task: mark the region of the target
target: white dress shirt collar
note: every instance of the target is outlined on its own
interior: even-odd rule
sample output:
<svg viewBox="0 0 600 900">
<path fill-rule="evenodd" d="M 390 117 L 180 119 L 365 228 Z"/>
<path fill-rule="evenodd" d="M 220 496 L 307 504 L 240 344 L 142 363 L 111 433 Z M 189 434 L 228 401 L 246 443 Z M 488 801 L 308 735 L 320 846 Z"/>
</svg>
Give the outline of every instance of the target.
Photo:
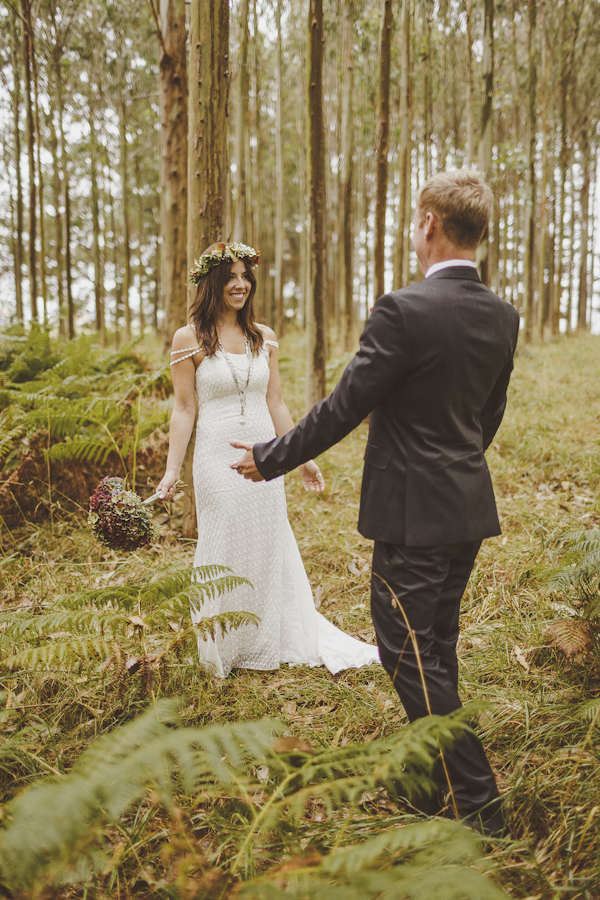
<svg viewBox="0 0 600 900">
<path fill-rule="evenodd" d="M 477 264 L 473 261 L 465 259 L 448 259 L 432 264 L 428 269 L 425 275 L 426 278 L 445 268 L 459 266 L 465 267 L 477 268 Z"/>
</svg>

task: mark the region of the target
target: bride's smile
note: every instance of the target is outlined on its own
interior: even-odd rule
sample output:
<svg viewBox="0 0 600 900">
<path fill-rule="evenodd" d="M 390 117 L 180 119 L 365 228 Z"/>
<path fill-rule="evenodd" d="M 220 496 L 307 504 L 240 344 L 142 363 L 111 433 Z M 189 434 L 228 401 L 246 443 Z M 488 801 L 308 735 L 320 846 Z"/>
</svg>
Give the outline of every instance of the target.
<svg viewBox="0 0 600 900">
<path fill-rule="evenodd" d="M 224 294 L 225 303 L 229 308 L 237 311 L 243 307 L 249 295 L 251 286 L 247 278 L 245 265 L 242 260 L 238 260 L 231 265 L 230 277 L 228 282 L 225 287 Z"/>
</svg>

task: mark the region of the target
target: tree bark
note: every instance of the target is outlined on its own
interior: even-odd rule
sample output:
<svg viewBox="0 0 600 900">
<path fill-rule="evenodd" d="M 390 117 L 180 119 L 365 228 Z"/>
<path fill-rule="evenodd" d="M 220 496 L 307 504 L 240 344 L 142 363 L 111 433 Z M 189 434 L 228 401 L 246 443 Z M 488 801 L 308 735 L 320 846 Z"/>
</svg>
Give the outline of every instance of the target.
<svg viewBox="0 0 600 900">
<path fill-rule="evenodd" d="M 541 130 L 542 148 L 539 223 L 539 242 L 537 284 L 538 306 L 538 331 L 539 339 L 543 341 L 549 324 L 550 312 L 548 305 L 549 294 L 546 290 L 546 284 L 547 252 L 549 237 L 548 197 L 549 163 L 548 105 L 549 101 L 548 90 L 548 59 L 545 8 L 543 2 L 540 9 L 541 17 L 541 31 L 540 38 L 542 42 L 541 57 L 541 75 L 540 80 L 541 94 L 540 98 L 541 118 L 540 126 Z"/>
<path fill-rule="evenodd" d="M 229 79 L 229 6 L 227 0 L 192 0 L 190 11 L 190 57 L 188 107 L 189 138 L 188 146 L 188 270 L 208 245 L 224 238 L 227 179 L 227 135 Z M 196 515 L 193 488 L 192 461 L 193 447 L 190 441 L 184 464 L 184 479 L 187 485 L 184 498 L 183 535 L 190 538 L 196 531 Z"/>
<path fill-rule="evenodd" d="M 42 137 L 40 124 L 39 101 L 38 69 L 32 31 L 31 54 L 32 73 L 34 93 L 34 119 L 36 154 L 36 167 L 38 187 L 38 201 L 40 245 L 39 263 L 44 326 L 48 328 L 48 300 L 46 236 L 44 206 L 44 181 L 41 160 Z"/>
<path fill-rule="evenodd" d="M 187 246 L 188 210 L 188 100 L 185 0 L 161 0 L 160 7 L 159 37 L 160 45 L 159 74 L 159 96 L 161 123 L 161 167 L 160 178 L 161 190 L 160 201 L 161 237 L 160 254 L 161 276 L 160 280 L 162 305 L 165 314 L 164 325 L 165 342 L 170 343 L 173 333 L 187 322 L 187 277 L 188 269 Z"/>
<path fill-rule="evenodd" d="M 582 183 L 580 191 L 580 215 L 581 219 L 579 248 L 579 271 L 577 325 L 577 330 L 580 334 L 587 330 L 588 284 L 589 260 L 589 218 L 591 167 L 591 160 L 590 143 L 587 123 L 585 119 L 580 131 L 579 140 L 581 155 Z"/>
<path fill-rule="evenodd" d="M 75 338 L 75 318 L 74 301 L 72 289 L 72 268 L 71 245 L 71 204 L 69 178 L 65 162 L 64 185 L 65 219 L 65 256 L 66 278 L 67 308 L 67 315 L 68 335 L 69 339 Z"/>
<path fill-rule="evenodd" d="M 380 39 L 376 148 L 376 191 L 374 253 L 374 294 L 376 299 L 385 292 L 385 245 L 388 175 L 389 111 L 391 52 L 391 42 L 393 19 L 391 0 L 382 0 L 382 9 Z"/>
<path fill-rule="evenodd" d="M 227 185 L 227 154 L 226 147 L 229 83 L 229 9 L 227 0 L 193 0 L 190 11 L 189 136 L 188 178 L 189 192 L 188 219 L 188 261 L 190 268 L 195 260 L 210 243 L 223 239 L 225 222 L 225 197 Z"/>
<path fill-rule="evenodd" d="M 122 63 L 121 76 L 119 83 L 120 89 L 119 110 L 120 160 L 120 171 L 122 194 L 121 210 L 122 222 L 122 236 L 124 271 L 123 294 L 123 303 L 125 319 L 125 341 L 130 341 L 132 336 L 130 294 L 132 280 L 131 273 L 131 258 L 130 235 L 131 231 L 130 218 L 130 201 L 128 160 L 127 123 L 127 113 L 125 92 L 126 88 L 124 73 L 124 63 Z"/>
<path fill-rule="evenodd" d="M 22 40 L 25 80 L 29 173 L 29 269 L 31 313 L 32 321 L 37 322 L 39 318 L 38 306 L 37 254 L 36 249 L 37 221 L 36 167 L 35 154 L 35 134 L 32 89 L 33 85 L 32 71 L 33 43 L 33 31 L 30 0 L 21 0 L 21 12 L 23 20 L 23 42 Z"/>
<path fill-rule="evenodd" d="M 283 161 L 283 93 L 284 89 L 283 68 L 283 43 L 281 21 L 281 0 L 276 0 L 277 56 L 277 87 L 276 110 L 276 194 L 275 217 L 275 330 L 279 335 L 283 334 L 285 323 L 284 318 L 283 280 L 284 220 L 284 184 Z M 244 0 L 245 5 L 249 0 Z"/>
<path fill-rule="evenodd" d="M 394 257 L 394 288 L 404 287 L 405 255 L 408 251 L 407 236 L 409 229 L 409 218 L 411 186 L 410 181 L 411 128 L 410 113 L 411 100 L 410 96 L 411 38 L 410 30 L 411 20 L 411 0 L 403 0 L 402 13 L 400 100 L 400 126 L 399 183 L 398 218 Z"/>
<path fill-rule="evenodd" d="M 537 0 L 528 0 L 529 23 L 528 32 L 528 95 L 527 118 L 527 188 L 525 216 L 525 249 L 524 272 L 525 298 L 525 325 L 524 336 L 526 344 L 532 341 L 535 312 L 535 287 L 534 272 L 536 184 L 535 175 L 536 113 L 537 69 L 536 64 L 536 28 Z"/>
<path fill-rule="evenodd" d="M 102 275 L 101 250 L 100 243 L 100 207 L 98 177 L 97 142 L 96 124 L 95 93 L 97 86 L 92 87 L 92 80 L 90 76 L 88 102 L 88 119 L 90 131 L 90 168 L 91 206 L 93 241 L 92 252 L 94 271 L 95 326 L 103 347 L 106 339 L 105 330 L 104 289 Z"/>
<path fill-rule="evenodd" d="M 50 100 L 50 141 L 53 163 L 54 246 L 55 267 L 58 307 L 58 322 L 59 334 L 66 335 L 67 330 L 65 308 L 64 238 L 64 223 L 61 208 L 63 201 L 63 181 L 62 172 L 64 156 L 63 90 L 61 62 L 63 51 L 62 37 L 57 26 L 55 3 L 50 3 L 50 16 L 54 41 L 51 52 L 51 65 L 54 84 Z"/>
<path fill-rule="evenodd" d="M 16 316 L 17 322 L 23 322 L 23 315 L 22 268 L 24 256 L 23 237 L 23 197 L 21 167 L 20 103 L 21 99 L 21 64 L 19 60 L 19 42 L 17 32 L 17 14 L 13 8 L 10 15 L 11 55 L 14 82 L 13 97 L 13 126 L 16 193 L 16 225 L 14 239 L 14 259 Z"/>
<path fill-rule="evenodd" d="M 494 55 L 494 0 L 484 0 L 483 56 L 482 63 L 482 74 L 483 92 L 480 125 L 479 156 L 479 167 L 487 181 L 491 179 L 492 168 L 493 122 Z M 477 255 L 481 278 L 484 284 L 490 286 L 489 231 L 488 227 L 478 248 Z"/>
<path fill-rule="evenodd" d="M 466 156 L 465 160 L 467 168 L 473 166 L 475 151 L 474 135 L 473 86 L 473 41 L 472 20 L 473 0 L 466 0 L 466 39 L 467 61 L 466 98 Z"/>
<path fill-rule="evenodd" d="M 241 37 L 239 53 L 238 92 L 238 104 L 235 120 L 235 160 L 236 164 L 235 183 L 236 191 L 235 214 L 233 230 L 234 239 L 246 242 L 250 239 L 247 233 L 247 180 L 246 155 L 248 120 L 249 79 L 248 64 L 249 29 L 249 0 L 242 0 L 240 12 L 240 25 Z M 277 16 L 280 16 L 279 3 L 277 9 Z"/>
<path fill-rule="evenodd" d="M 323 93 L 323 11 L 322 0 L 309 0 L 307 71 L 308 79 L 307 102 L 308 124 L 308 164 L 310 227 L 310 287 L 306 308 L 307 349 L 306 407 L 307 411 L 326 394 L 326 347 L 324 277 L 325 273 L 324 244 L 325 188 L 324 155 Z"/>
<path fill-rule="evenodd" d="M 353 71 L 354 27 L 354 0 L 344 0 L 342 12 L 342 81 L 341 104 L 341 148 L 342 152 L 341 173 L 341 192 L 340 279 L 342 292 L 343 334 L 343 346 L 348 353 L 355 345 L 354 282 L 354 250 L 352 193 L 354 165 L 354 136 L 353 103 L 354 78 Z"/>
<path fill-rule="evenodd" d="M 140 154 L 136 151 L 134 165 L 136 192 L 136 214 L 137 252 L 138 262 L 137 269 L 138 291 L 139 300 L 138 311 L 139 332 L 142 336 L 145 332 L 146 324 L 144 305 L 144 274 L 143 255 L 142 251 L 143 245 L 144 226 L 143 215 L 143 197 L 141 185 Z"/>
</svg>

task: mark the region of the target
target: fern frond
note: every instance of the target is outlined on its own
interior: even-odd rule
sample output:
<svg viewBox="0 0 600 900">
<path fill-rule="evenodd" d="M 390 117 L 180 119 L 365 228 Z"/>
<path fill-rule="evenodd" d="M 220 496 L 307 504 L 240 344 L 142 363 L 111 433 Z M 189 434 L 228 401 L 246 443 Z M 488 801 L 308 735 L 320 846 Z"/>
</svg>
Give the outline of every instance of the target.
<svg viewBox="0 0 600 900">
<path fill-rule="evenodd" d="M 173 729 L 166 726 L 176 722 L 175 704 L 163 700 L 133 721 L 98 740 L 82 754 L 69 775 L 56 779 L 47 779 L 25 791 L 8 805 L 0 835 L 0 874 L 3 882 L 13 890 L 28 890 L 43 878 L 59 873 L 96 838 L 98 826 L 114 821 L 143 796 L 149 786 L 154 786 L 164 801 L 168 801 L 179 780 L 190 793 L 217 777 L 224 783 L 233 781 L 238 768 L 263 758 L 277 728 L 270 722 L 254 722 L 203 729 Z"/>
<path fill-rule="evenodd" d="M 197 636 L 205 640 L 210 639 L 214 640 L 218 632 L 223 638 L 230 632 L 248 625 L 253 625 L 258 626 L 261 618 L 257 615 L 249 612 L 241 611 L 236 611 L 232 612 L 227 612 L 209 617 L 205 617 L 193 625 L 193 629 Z"/>
<path fill-rule="evenodd" d="M 595 627 L 585 620 L 570 618 L 564 618 L 551 623 L 546 631 L 546 637 L 550 644 L 555 647 L 568 659 L 585 656 L 593 650 L 595 642 L 596 632 Z"/>
<path fill-rule="evenodd" d="M 291 871 L 287 870 L 279 876 L 254 880 L 240 887 L 239 896 L 252 900 L 356 900 L 442 900 L 508 900 L 508 895 L 484 875 L 466 866 L 454 865 L 427 865 L 419 859 L 391 867 L 386 871 L 363 871 L 350 880 L 336 880 L 319 869 L 299 868 Z"/>
<path fill-rule="evenodd" d="M 48 452 L 51 462 L 62 462 L 73 459 L 104 465 L 110 452 L 114 447 L 111 441 L 105 437 L 82 438 L 77 437 L 70 440 L 61 442 L 53 445 Z"/>
<path fill-rule="evenodd" d="M 73 639 L 64 642 L 52 642 L 39 647 L 23 649 L 12 655 L 8 655 L 3 658 L 0 664 L 2 668 L 12 671 L 23 669 L 36 669 L 60 666 L 69 669 L 96 658 L 109 658 L 113 652 L 110 642 L 96 639 Z"/>
<path fill-rule="evenodd" d="M 2 462 L 15 445 L 26 432 L 26 429 L 24 425 L 19 425 L 0 436 L 0 463 Z"/>
<path fill-rule="evenodd" d="M 480 840 L 474 832 L 452 821 L 436 820 L 412 824 L 376 835 L 357 845 L 341 849 L 330 855 L 321 866 L 322 871 L 330 875 L 351 879 L 365 869 L 385 867 L 401 854 L 413 854 L 418 851 L 431 851 L 431 845 L 436 846 L 436 861 L 440 864 L 471 862 L 478 858 L 481 852 Z"/>
<path fill-rule="evenodd" d="M 422 900 L 507 900 L 507 895 L 486 877 L 467 866 L 481 857 L 481 843 L 472 831 L 455 822 L 435 820 L 396 828 L 345 848 L 337 849 L 320 859 L 302 858 L 286 863 L 284 871 L 274 871 L 241 885 L 238 895 L 249 900 L 283 900 L 287 898 L 322 900 L 372 900 L 376 898 L 396 898 Z"/>
<path fill-rule="evenodd" d="M 588 701 L 581 705 L 577 711 L 578 715 L 583 718 L 593 721 L 595 720 L 597 725 L 600 727 L 600 698 L 595 698 Z"/>
<path fill-rule="evenodd" d="M 74 610 L 88 606 L 92 606 L 98 609 L 111 605 L 115 608 L 122 609 L 129 611 L 137 605 L 140 592 L 140 585 L 116 585 L 85 591 L 80 591 L 75 594 L 61 598 L 55 603 L 55 608 Z"/>
<path fill-rule="evenodd" d="M 264 829 L 274 828 L 283 817 L 298 821 L 302 816 L 308 801 L 317 798 L 324 804 L 326 813 L 330 815 L 335 808 L 346 805 L 356 806 L 364 793 L 384 788 L 393 796 L 428 795 L 432 789 L 431 770 L 440 748 L 446 749 L 459 737 L 465 733 L 469 716 L 473 714 L 473 704 L 445 717 L 431 716 L 419 720 L 391 738 L 367 743 L 348 744 L 344 747 L 320 751 L 306 757 L 302 765 L 295 767 L 273 754 L 268 764 L 277 782 L 284 776 L 293 788 L 273 804 L 264 816 Z"/>
<path fill-rule="evenodd" d="M 566 548 L 568 552 L 567 559 L 572 558 L 574 554 L 578 554 L 575 564 L 567 566 L 551 575 L 546 582 L 546 590 L 550 593 L 561 591 L 565 592 L 571 588 L 585 585 L 589 586 L 594 582 L 595 594 L 598 594 L 598 581 L 600 577 L 600 528 L 591 530 L 570 532 L 565 538 Z"/>
<path fill-rule="evenodd" d="M 13 760 L 20 761 L 24 749 L 32 742 L 39 739 L 39 735 L 42 730 L 42 726 L 38 725 L 34 725 L 21 729 L 14 734 L 2 739 L 0 743 L 0 760 Z"/>
<path fill-rule="evenodd" d="M 76 634 L 89 633 L 103 634 L 108 633 L 113 635 L 124 630 L 128 624 L 128 617 L 115 611 L 81 609 L 79 610 L 59 610 L 55 612 L 38 615 L 23 615 L 18 619 L 14 617 L 12 623 L 7 627 L 6 636 L 10 639 L 31 639 L 31 635 L 50 635 L 56 632 L 71 632 Z"/>
</svg>

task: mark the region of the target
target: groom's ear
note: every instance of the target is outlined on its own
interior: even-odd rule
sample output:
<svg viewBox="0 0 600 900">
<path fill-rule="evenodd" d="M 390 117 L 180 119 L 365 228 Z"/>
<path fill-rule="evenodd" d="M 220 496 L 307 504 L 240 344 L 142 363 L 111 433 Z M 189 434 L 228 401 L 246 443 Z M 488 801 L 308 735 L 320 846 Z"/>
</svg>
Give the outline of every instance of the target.
<svg viewBox="0 0 600 900">
<path fill-rule="evenodd" d="M 440 221 L 436 215 L 433 212 L 429 211 L 425 214 L 425 234 L 426 238 L 431 239 L 437 231 L 441 231 L 441 225 Z"/>
</svg>

